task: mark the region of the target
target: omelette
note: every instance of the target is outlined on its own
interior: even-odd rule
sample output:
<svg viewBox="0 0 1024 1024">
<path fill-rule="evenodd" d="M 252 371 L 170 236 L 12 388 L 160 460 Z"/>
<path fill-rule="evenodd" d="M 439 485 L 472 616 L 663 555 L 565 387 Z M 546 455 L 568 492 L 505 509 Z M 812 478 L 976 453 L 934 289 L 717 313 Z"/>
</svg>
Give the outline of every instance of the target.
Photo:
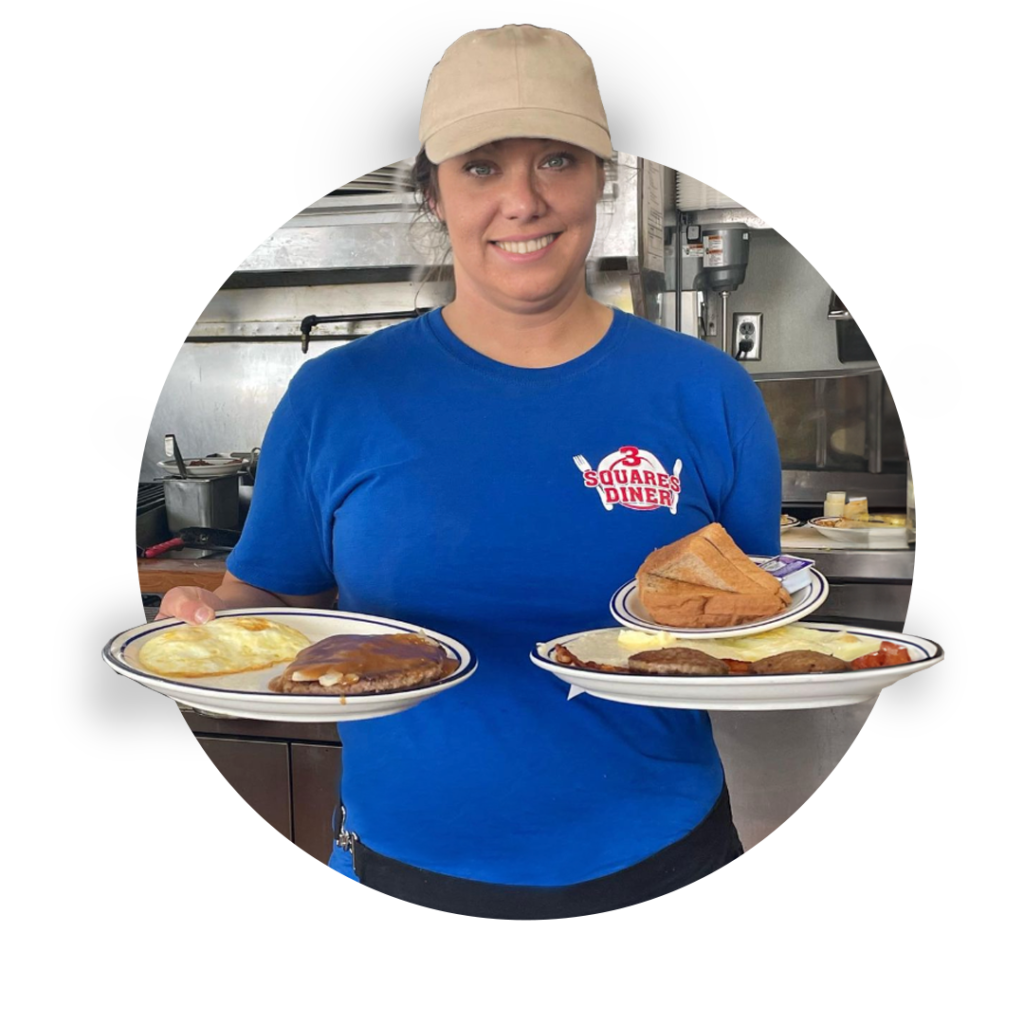
<svg viewBox="0 0 1024 1024">
<path fill-rule="evenodd" d="M 311 641 L 300 632 L 286 625 L 258 616 L 216 618 L 203 625 L 184 625 L 166 629 L 143 644 L 139 652 L 139 661 L 146 670 L 165 677 L 192 678 L 233 674 L 257 670 L 292 661 L 297 653 L 309 645 Z"/>
<path fill-rule="evenodd" d="M 744 637 L 704 640 L 684 639 L 665 632 L 649 632 L 613 628 L 588 632 L 567 643 L 566 648 L 582 661 L 625 667 L 630 656 L 642 651 L 681 647 L 695 650 L 719 659 L 752 662 L 775 655 L 798 650 L 830 655 L 848 662 L 879 649 L 880 641 L 843 632 L 833 633 L 797 626 L 788 626 Z"/>
</svg>

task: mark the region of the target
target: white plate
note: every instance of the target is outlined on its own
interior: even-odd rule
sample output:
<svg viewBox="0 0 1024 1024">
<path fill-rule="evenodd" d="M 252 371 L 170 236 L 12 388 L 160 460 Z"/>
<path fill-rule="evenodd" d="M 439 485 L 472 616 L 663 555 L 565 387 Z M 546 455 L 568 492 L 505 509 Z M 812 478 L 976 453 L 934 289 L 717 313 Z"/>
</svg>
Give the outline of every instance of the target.
<svg viewBox="0 0 1024 1024">
<path fill-rule="evenodd" d="M 797 526 L 801 525 L 801 521 L 793 516 L 787 515 L 781 519 L 780 530 L 783 533 Z"/>
<path fill-rule="evenodd" d="M 737 626 L 699 629 L 661 625 L 650 618 L 639 597 L 639 585 L 635 578 L 618 589 L 610 600 L 610 611 L 614 618 L 623 626 L 651 631 L 663 631 L 677 637 L 696 639 L 710 639 L 751 635 L 794 623 L 815 611 L 827 598 L 829 591 L 828 582 L 818 570 L 810 567 L 811 583 L 792 594 L 792 602 L 785 610 L 766 619 Z M 759 564 L 771 559 L 754 557 L 752 561 Z"/>
<path fill-rule="evenodd" d="M 464 645 L 445 635 L 404 622 L 350 612 L 327 610 L 287 609 L 278 607 L 222 611 L 217 618 L 257 615 L 279 621 L 298 630 L 314 642 L 339 633 L 374 634 L 422 632 L 444 646 L 447 655 L 458 662 L 458 667 L 441 681 L 421 688 L 384 694 L 351 696 L 272 693 L 267 684 L 285 668 L 284 664 L 258 671 L 186 680 L 159 676 L 143 669 L 137 656 L 142 645 L 159 632 L 183 624 L 179 619 L 165 619 L 131 629 L 114 637 L 103 650 L 103 660 L 116 672 L 193 708 L 242 718 L 272 721 L 314 722 L 349 721 L 379 717 L 403 711 L 466 680 L 477 668 L 477 659 Z"/>
<path fill-rule="evenodd" d="M 828 526 L 838 520 L 831 518 L 819 517 L 808 520 L 807 524 L 833 541 L 856 546 L 872 546 L 879 544 L 902 546 L 906 544 L 907 532 L 906 527 L 890 526 L 882 526 L 858 528 Z"/>
<path fill-rule="evenodd" d="M 882 630 L 853 628 L 832 624 L 807 623 L 803 627 L 822 631 L 845 632 L 858 636 L 895 642 L 909 649 L 913 661 L 903 665 L 835 673 L 751 676 L 695 677 L 642 676 L 599 672 L 560 664 L 553 659 L 553 649 L 558 644 L 568 644 L 583 634 L 577 633 L 539 644 L 531 657 L 532 662 L 565 682 L 601 699 L 636 705 L 707 710 L 789 710 L 849 705 L 869 700 L 900 679 L 937 663 L 945 657 L 942 648 L 930 640 Z"/>
<path fill-rule="evenodd" d="M 228 458 L 214 458 L 203 458 L 208 465 L 202 466 L 189 466 L 190 459 L 184 459 L 187 477 L 201 479 L 227 476 L 235 474 L 244 467 L 245 463 L 242 459 Z M 158 466 L 165 472 L 176 477 L 180 477 L 175 459 L 159 461 Z"/>
</svg>

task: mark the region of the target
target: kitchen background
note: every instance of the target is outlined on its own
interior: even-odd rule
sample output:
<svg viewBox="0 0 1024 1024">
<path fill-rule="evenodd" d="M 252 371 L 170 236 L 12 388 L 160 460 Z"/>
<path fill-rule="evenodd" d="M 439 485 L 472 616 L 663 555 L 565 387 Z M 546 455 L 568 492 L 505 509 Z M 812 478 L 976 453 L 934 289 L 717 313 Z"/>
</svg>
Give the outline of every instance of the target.
<svg viewBox="0 0 1024 1024">
<path fill-rule="evenodd" d="M 830 284 L 771 226 L 710 187 L 655 163 L 619 153 L 610 165 L 588 269 L 589 290 L 600 300 L 698 337 L 740 358 L 762 391 L 778 437 L 783 463 L 783 511 L 803 520 L 820 513 L 828 490 L 866 496 L 873 511 L 908 511 L 908 461 L 896 406 L 870 348 Z M 417 209 L 408 184 L 409 161 L 366 174 L 317 201 L 272 234 L 217 291 L 182 345 L 157 403 L 140 466 L 137 547 L 145 550 L 184 526 L 238 528 L 245 520 L 265 428 L 293 373 L 309 357 L 442 303 L 451 293 L 450 275 L 436 266 L 444 251 Z M 855 738 L 871 709 L 870 703 L 816 710 L 711 714 L 726 770 L 738 829 L 747 849 L 759 842 L 799 807 L 826 778 Z M 183 712 L 198 740 L 238 792 L 272 824 L 312 855 L 326 862 L 331 842 L 330 820 L 341 770 L 341 749 L 333 726 L 276 725 Z M 783 533 L 784 548 L 810 553 L 831 583 L 830 597 L 811 619 L 901 629 L 905 620 L 913 568 L 913 540 L 881 549 L 828 547 L 809 526 Z M 217 586 L 224 553 L 194 547 L 139 561 L 140 585 L 150 618 L 166 588 L 183 583 Z M 173 433 L 186 459 L 230 452 L 246 457 L 242 472 L 216 481 L 167 481 L 165 435 Z"/>
</svg>

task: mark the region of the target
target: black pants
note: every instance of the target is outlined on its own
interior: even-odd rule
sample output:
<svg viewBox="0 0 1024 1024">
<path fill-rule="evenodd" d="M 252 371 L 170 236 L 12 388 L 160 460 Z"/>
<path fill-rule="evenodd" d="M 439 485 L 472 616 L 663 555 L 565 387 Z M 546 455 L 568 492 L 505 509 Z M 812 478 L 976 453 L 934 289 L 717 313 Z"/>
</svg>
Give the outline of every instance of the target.
<svg viewBox="0 0 1024 1024">
<path fill-rule="evenodd" d="M 743 850 L 732 820 L 728 791 L 723 785 L 722 793 L 704 820 L 682 839 L 637 864 L 597 879 L 565 886 L 544 887 L 483 883 L 423 870 L 378 854 L 357 841 L 354 848 L 354 869 L 362 884 L 410 903 L 444 911 L 471 916 L 504 919 L 552 919 L 595 914 L 644 902 L 682 887 L 710 873 L 741 855 Z"/>
</svg>

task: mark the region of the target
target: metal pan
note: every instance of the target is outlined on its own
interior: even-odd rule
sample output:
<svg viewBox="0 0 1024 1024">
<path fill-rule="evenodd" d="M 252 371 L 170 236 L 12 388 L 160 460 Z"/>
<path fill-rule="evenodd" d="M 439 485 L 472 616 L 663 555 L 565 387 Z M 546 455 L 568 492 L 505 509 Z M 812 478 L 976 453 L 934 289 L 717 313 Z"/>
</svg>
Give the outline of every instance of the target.
<svg viewBox="0 0 1024 1024">
<path fill-rule="evenodd" d="M 140 558 L 156 558 L 170 551 L 185 548 L 193 548 L 212 552 L 231 551 L 241 537 L 240 532 L 221 528 L 197 527 L 189 527 L 179 530 L 174 538 L 144 549 L 137 549 Z"/>
</svg>

